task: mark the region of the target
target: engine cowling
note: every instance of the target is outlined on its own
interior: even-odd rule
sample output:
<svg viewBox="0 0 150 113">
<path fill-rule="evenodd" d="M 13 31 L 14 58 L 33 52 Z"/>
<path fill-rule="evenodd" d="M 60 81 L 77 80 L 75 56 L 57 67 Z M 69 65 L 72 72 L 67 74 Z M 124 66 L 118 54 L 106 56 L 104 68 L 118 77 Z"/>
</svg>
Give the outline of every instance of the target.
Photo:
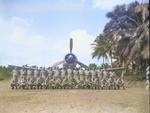
<svg viewBox="0 0 150 113">
<path fill-rule="evenodd" d="M 63 63 L 63 67 L 67 69 L 68 69 L 70 65 L 71 69 L 74 69 L 76 66 L 77 57 L 73 54 L 71 53 L 69 53 L 65 56 L 64 61 L 65 59 L 65 63 Z"/>
</svg>

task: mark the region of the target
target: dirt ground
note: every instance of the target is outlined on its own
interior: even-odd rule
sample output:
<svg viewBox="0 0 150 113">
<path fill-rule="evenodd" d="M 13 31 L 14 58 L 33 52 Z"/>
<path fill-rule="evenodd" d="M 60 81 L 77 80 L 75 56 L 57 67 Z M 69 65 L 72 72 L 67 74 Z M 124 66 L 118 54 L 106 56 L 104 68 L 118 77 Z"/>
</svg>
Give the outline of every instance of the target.
<svg viewBox="0 0 150 113">
<path fill-rule="evenodd" d="M 35 89 L 30 90 L 16 89 L 12 90 L 9 84 L 10 84 L 10 80 L 8 81 L 0 81 L 0 113 L 149 113 L 149 90 L 145 90 L 145 86 L 138 87 L 140 86 L 134 87 L 126 87 L 126 90 L 89 90 L 83 89 L 85 90 L 65 89 L 61 90 L 57 89 L 54 90 L 50 89 Z"/>
</svg>

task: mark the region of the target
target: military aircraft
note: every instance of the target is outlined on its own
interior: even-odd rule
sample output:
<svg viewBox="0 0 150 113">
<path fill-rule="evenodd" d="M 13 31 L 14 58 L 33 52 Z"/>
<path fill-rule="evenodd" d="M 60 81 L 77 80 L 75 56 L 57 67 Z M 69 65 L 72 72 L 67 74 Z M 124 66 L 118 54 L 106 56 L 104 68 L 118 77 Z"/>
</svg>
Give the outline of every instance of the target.
<svg viewBox="0 0 150 113">
<path fill-rule="evenodd" d="M 76 54 L 75 56 L 72 52 L 73 46 L 73 40 L 74 39 L 70 38 L 70 53 L 69 53 L 65 55 L 64 60 L 61 61 L 51 66 L 52 68 L 57 66 L 61 64 L 63 64 L 63 68 L 68 69 L 70 67 L 72 69 L 74 69 L 75 68 L 77 64 L 84 68 L 85 68 L 89 67 L 79 61 L 78 60 L 76 56 Z"/>
<path fill-rule="evenodd" d="M 77 57 L 72 53 L 73 44 L 73 40 L 71 37 L 70 42 L 70 54 L 69 52 L 66 56 L 65 54 L 64 60 L 61 61 L 51 66 L 53 68 L 61 64 L 63 64 L 63 68 L 68 69 L 70 65 L 71 70 L 72 69 L 74 69 L 75 68 L 77 64 L 81 66 L 82 67 L 86 68 L 87 66 L 84 64 L 78 61 Z M 14 69 L 15 69 L 16 66 L 18 70 L 22 69 L 23 68 L 19 66 L 9 65 L 8 66 L 9 68 Z M 26 68 L 24 69 L 29 69 L 29 66 L 25 66 L 27 65 L 23 66 Z M 33 68 L 33 70 L 37 68 L 35 67 L 31 67 L 32 70 Z"/>
</svg>

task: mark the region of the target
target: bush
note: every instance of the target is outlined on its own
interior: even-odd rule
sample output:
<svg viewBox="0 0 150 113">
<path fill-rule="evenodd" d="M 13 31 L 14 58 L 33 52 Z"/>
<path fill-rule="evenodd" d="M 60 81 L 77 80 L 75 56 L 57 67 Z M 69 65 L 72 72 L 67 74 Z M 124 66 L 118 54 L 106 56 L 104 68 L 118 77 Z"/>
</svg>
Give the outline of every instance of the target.
<svg viewBox="0 0 150 113">
<path fill-rule="evenodd" d="M 9 79 L 7 78 L 12 78 L 12 74 L 11 73 L 12 69 L 9 68 L 4 66 L 0 66 L 0 80 Z"/>
</svg>

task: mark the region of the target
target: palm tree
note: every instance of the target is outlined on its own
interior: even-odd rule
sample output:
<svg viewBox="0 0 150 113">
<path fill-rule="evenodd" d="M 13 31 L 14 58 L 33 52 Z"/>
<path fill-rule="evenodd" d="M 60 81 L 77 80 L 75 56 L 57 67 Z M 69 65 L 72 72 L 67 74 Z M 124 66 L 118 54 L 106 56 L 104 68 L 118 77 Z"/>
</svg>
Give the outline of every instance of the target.
<svg viewBox="0 0 150 113">
<path fill-rule="evenodd" d="M 93 49 L 93 53 L 91 54 L 92 56 L 92 58 L 97 58 L 99 60 L 102 56 L 103 58 L 103 65 L 104 63 L 104 57 L 107 61 L 108 59 L 108 54 L 111 58 L 111 64 L 112 62 L 112 56 L 113 52 L 111 50 L 111 45 L 112 45 L 110 41 L 103 36 L 105 35 L 100 34 L 94 41 L 94 43 L 90 44 L 94 47 L 92 47 Z"/>
</svg>

